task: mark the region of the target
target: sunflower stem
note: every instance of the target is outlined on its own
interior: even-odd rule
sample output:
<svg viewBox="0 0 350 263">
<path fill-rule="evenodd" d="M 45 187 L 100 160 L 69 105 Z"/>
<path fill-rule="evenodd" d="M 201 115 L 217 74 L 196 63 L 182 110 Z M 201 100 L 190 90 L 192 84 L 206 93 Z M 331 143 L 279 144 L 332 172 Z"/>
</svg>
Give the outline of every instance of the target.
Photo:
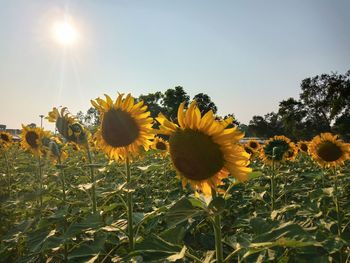
<svg viewBox="0 0 350 263">
<path fill-rule="evenodd" d="M 95 214 L 97 211 L 96 197 L 95 186 L 95 182 L 94 169 L 92 165 L 93 164 L 91 152 L 88 143 L 86 143 L 87 153 L 90 166 L 89 165 L 90 171 L 90 177 L 92 185 L 91 189 L 92 203 L 92 212 Z"/>
<path fill-rule="evenodd" d="M 338 176 L 335 168 L 334 171 L 334 198 L 335 208 L 337 216 L 338 234 L 340 237 L 341 233 L 341 224 L 340 209 L 338 195 Z"/>
<path fill-rule="evenodd" d="M 127 206 L 128 226 L 128 230 L 129 246 L 130 250 L 133 250 L 134 248 L 134 242 L 133 223 L 133 204 L 132 193 L 129 187 L 127 194 Z M 129 185 L 131 181 L 131 175 L 130 162 L 129 157 L 126 157 L 126 166 L 127 184 Z"/>
<path fill-rule="evenodd" d="M 4 151 L 4 155 L 6 164 L 6 172 L 8 179 L 8 188 L 9 196 L 11 196 L 11 187 L 12 189 L 11 181 L 11 177 L 9 164 L 8 157 L 6 152 L 6 148 Z"/>
<path fill-rule="evenodd" d="M 341 226 L 342 222 L 340 212 L 340 206 L 338 196 L 339 192 L 338 191 L 338 177 L 337 172 L 335 166 L 333 171 L 334 175 L 334 198 L 335 208 L 337 216 L 337 225 L 338 235 L 340 239 L 342 233 Z M 343 247 L 341 247 L 339 253 L 339 262 L 342 263 L 343 261 L 343 254 L 342 256 L 343 251 Z"/>
<path fill-rule="evenodd" d="M 215 238 L 216 260 L 217 263 L 222 263 L 224 262 L 223 255 L 222 233 L 221 230 L 221 216 L 220 214 L 216 214 L 214 217 L 213 225 Z M 212 189 L 213 193 L 212 195 L 213 199 L 216 197 L 216 191 L 215 193 Z"/>
<path fill-rule="evenodd" d="M 222 263 L 223 261 L 223 250 L 222 241 L 221 224 L 221 217 L 219 214 L 214 216 L 214 230 L 215 238 L 216 256 L 216 262 L 218 263 Z"/>
<path fill-rule="evenodd" d="M 277 147 L 275 147 L 273 148 L 272 157 L 272 165 L 271 182 L 271 210 L 272 212 L 275 208 L 275 158 Z"/>
<path fill-rule="evenodd" d="M 39 197 L 40 211 L 40 217 L 42 213 L 43 200 L 43 196 L 42 192 L 43 190 L 43 186 L 42 169 L 41 158 L 39 154 L 38 158 L 39 174 L 39 187 L 40 193 Z"/>
<path fill-rule="evenodd" d="M 59 164 L 61 178 L 62 186 L 62 194 L 63 204 L 65 207 L 66 203 L 66 186 L 64 169 L 61 162 L 61 158 L 59 156 L 58 160 L 58 164 Z M 64 262 L 68 262 L 68 245 L 65 241 L 64 244 Z M 64 233 L 65 233 L 67 229 L 67 220 L 65 215 L 64 217 L 64 223 L 63 221 Z"/>
</svg>

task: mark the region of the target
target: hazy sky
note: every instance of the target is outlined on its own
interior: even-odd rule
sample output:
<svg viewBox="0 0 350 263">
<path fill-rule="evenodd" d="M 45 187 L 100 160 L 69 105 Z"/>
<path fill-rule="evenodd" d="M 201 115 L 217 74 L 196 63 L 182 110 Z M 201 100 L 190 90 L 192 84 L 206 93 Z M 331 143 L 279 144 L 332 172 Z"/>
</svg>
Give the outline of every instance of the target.
<svg viewBox="0 0 350 263">
<path fill-rule="evenodd" d="M 220 114 L 234 113 L 239 120 L 247 123 L 253 115 L 277 110 L 279 101 L 292 96 L 297 97 L 300 91 L 300 82 L 303 78 L 333 71 L 343 73 L 350 68 L 350 1 L 299 0 L 257 0 L 225 1 L 183 0 L 136 1 L 128 0 L 81 1 L 45 0 L 0 0 L 0 122 L 11 128 L 19 128 L 21 123 L 40 122 L 39 115 L 48 113 L 53 106 L 65 105 L 74 113 L 80 110 L 86 111 L 90 106 L 90 100 L 106 93 L 114 97 L 117 92 L 131 93 L 135 96 L 168 89 L 178 85 L 182 85 L 191 97 L 200 92 L 207 93 L 218 106 Z M 65 49 L 52 39 L 52 25 L 65 17 L 69 17 L 77 27 L 80 40 L 73 46 Z M 45 123 L 45 128 L 53 127 Z"/>
</svg>

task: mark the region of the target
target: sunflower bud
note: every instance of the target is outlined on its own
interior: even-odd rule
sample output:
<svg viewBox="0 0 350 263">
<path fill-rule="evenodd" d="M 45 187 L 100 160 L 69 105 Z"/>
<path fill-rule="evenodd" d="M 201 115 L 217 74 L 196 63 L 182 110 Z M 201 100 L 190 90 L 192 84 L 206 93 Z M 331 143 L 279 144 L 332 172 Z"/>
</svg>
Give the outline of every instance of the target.
<svg viewBox="0 0 350 263">
<path fill-rule="evenodd" d="M 57 146 L 56 142 L 52 141 L 50 141 L 49 146 L 49 148 L 51 152 L 54 156 L 58 158 L 60 155 L 60 151 L 58 145 Z"/>
</svg>

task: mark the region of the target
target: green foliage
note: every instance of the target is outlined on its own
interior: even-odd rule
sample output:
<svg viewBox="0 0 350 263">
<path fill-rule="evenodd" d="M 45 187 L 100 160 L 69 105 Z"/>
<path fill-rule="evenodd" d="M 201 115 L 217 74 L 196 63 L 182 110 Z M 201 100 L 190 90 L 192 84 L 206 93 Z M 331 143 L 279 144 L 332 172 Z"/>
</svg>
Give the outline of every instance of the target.
<svg viewBox="0 0 350 263">
<path fill-rule="evenodd" d="M 213 216 L 218 214 L 222 215 L 222 227 L 225 262 L 345 262 L 349 260 L 350 234 L 350 205 L 348 201 L 350 197 L 349 163 L 338 173 L 339 191 L 335 192 L 333 187 L 334 179 L 334 171 L 323 171 L 314 165 L 307 156 L 300 155 L 297 162 L 280 165 L 276 171 L 276 210 L 270 211 L 270 184 L 271 168 L 263 166 L 257 159 L 252 162 L 254 170 L 247 183 L 239 184 L 233 179 L 226 180 L 222 188 L 228 191 L 212 200 L 194 196 L 192 190 L 182 188 L 171 167 L 169 159 L 156 157 L 153 152 L 145 154 L 144 159 L 132 163 L 132 184 L 125 184 L 124 164 L 113 163 L 108 165 L 104 156 L 96 153 L 93 156 L 96 174 L 97 214 L 91 214 L 91 187 L 88 164 L 84 160 L 86 152 L 72 152 L 63 167 L 67 184 L 66 203 L 62 200 L 62 186 L 60 178 L 60 170 L 45 160 L 43 168 L 44 179 L 43 206 L 41 213 L 38 204 L 39 193 L 37 159 L 13 146 L 8 153 L 13 183 L 9 195 L 5 176 L 1 176 L 0 245 L 0 254 L 2 262 L 38 262 L 43 261 L 64 262 L 65 243 L 68 248 L 68 262 L 213 262 L 215 246 L 213 228 L 211 222 Z M 130 190 L 134 194 L 134 211 L 133 218 L 135 234 L 135 251 L 129 251 L 127 233 L 127 216 L 125 212 L 126 195 Z M 338 218 L 334 203 L 335 196 L 339 199 L 340 209 L 340 223 L 341 235 L 338 234 Z M 6 173 L 3 157 L 0 161 L 0 174 Z"/>
</svg>

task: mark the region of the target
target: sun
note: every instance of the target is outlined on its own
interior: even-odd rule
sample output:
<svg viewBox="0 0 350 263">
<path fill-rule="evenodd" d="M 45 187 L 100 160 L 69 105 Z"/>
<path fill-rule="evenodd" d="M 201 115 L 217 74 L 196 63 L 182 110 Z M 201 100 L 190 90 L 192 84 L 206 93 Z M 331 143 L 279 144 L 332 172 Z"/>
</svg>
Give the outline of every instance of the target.
<svg viewBox="0 0 350 263">
<path fill-rule="evenodd" d="M 76 29 L 73 24 L 68 22 L 69 21 L 57 21 L 53 26 L 53 35 L 55 40 L 60 44 L 64 46 L 70 46 L 76 43 L 78 39 L 78 33 Z"/>
</svg>

